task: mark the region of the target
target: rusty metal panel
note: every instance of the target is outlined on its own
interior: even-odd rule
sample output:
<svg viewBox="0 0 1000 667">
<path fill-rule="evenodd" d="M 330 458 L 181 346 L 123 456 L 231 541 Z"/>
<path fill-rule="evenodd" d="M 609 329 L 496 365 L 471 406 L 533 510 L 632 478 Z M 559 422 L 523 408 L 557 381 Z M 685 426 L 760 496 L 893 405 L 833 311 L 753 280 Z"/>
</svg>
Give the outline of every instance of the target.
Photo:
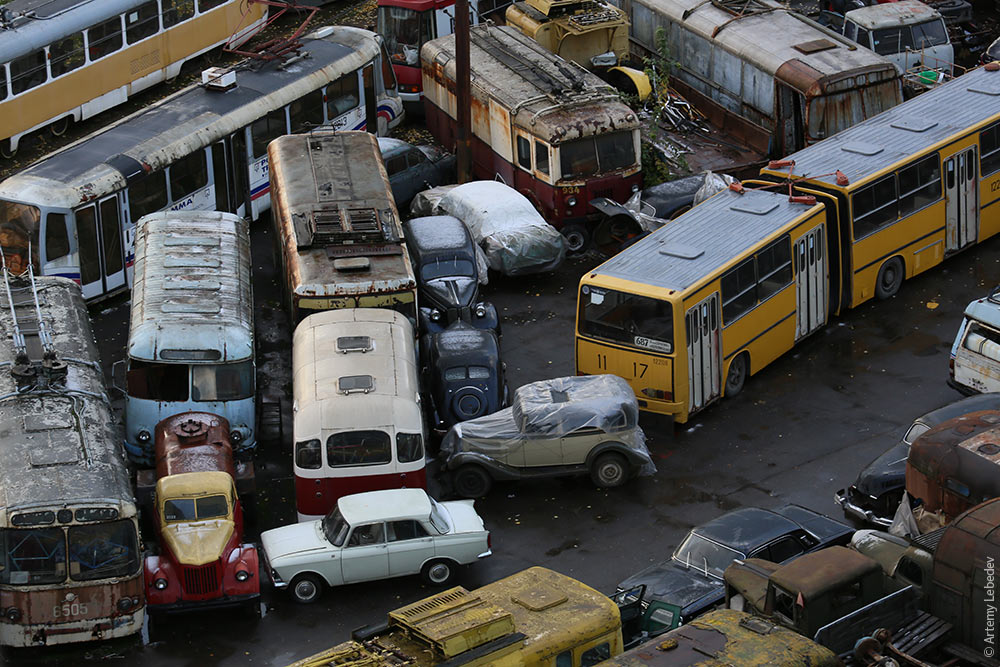
<svg viewBox="0 0 1000 667">
<path fill-rule="evenodd" d="M 213 414 L 197 412 L 189 412 L 173 416 L 160 422 L 155 429 L 155 444 L 156 476 L 160 478 L 176 474 L 209 471 L 223 471 L 236 478 L 231 445 L 229 440 L 230 426 L 228 420 Z"/>
</svg>

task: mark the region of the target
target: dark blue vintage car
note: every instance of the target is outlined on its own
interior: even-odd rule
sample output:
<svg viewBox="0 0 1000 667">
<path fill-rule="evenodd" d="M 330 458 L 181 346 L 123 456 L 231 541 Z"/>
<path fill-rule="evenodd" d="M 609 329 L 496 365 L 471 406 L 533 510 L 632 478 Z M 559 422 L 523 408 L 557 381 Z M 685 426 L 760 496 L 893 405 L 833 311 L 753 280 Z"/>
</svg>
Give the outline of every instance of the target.
<svg viewBox="0 0 1000 667">
<path fill-rule="evenodd" d="M 848 544 L 853 533 L 851 526 L 797 505 L 788 505 L 773 511 L 759 508 L 744 508 L 732 511 L 691 530 L 674 552 L 671 559 L 650 567 L 620 582 L 614 597 L 622 609 L 622 618 L 631 620 L 630 627 L 622 629 L 627 641 L 666 631 L 718 606 L 725 598 L 724 571 L 736 559 L 761 558 L 782 564 L 804 554 L 829 546 Z"/>
<path fill-rule="evenodd" d="M 415 146 L 398 139 L 386 137 L 378 137 L 378 143 L 390 182 L 391 189 L 398 209 L 405 214 L 413 197 L 419 192 L 429 188 L 455 182 L 455 156 L 435 146 Z"/>
</svg>

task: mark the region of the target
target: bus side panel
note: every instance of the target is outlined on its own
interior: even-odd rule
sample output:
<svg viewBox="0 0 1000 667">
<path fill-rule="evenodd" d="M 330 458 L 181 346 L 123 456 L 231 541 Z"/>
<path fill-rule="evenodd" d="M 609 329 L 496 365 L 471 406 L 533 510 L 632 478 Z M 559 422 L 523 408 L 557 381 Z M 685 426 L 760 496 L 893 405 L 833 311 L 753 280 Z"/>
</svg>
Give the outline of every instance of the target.
<svg viewBox="0 0 1000 667">
<path fill-rule="evenodd" d="M 296 497 L 296 506 L 298 514 L 318 518 L 323 516 L 335 507 L 339 498 L 348 495 L 378 490 L 405 488 L 427 488 L 425 468 L 421 464 L 417 469 L 404 472 L 393 470 L 379 474 L 362 474 L 356 469 L 357 474 L 351 476 L 311 478 L 295 477 Z M 388 466 L 377 466 L 383 470 L 400 466 L 413 467 L 406 464 L 392 464 Z"/>
<path fill-rule="evenodd" d="M 591 375 L 611 373 L 619 376 L 628 381 L 638 399 L 650 403 L 644 408 L 659 413 L 676 413 L 676 407 L 671 405 L 672 401 L 651 400 L 650 394 L 644 394 L 642 389 L 659 390 L 672 397 L 674 390 L 674 374 L 673 369 L 674 359 L 662 355 L 646 353 L 633 349 L 627 349 L 603 343 L 597 343 L 581 338 L 577 338 L 576 363 L 578 374 Z"/>
<path fill-rule="evenodd" d="M 980 188 L 980 241 L 990 237 L 1000 232 L 1000 183 L 1000 171 L 981 177 Z"/>
<path fill-rule="evenodd" d="M 728 365 L 737 353 L 746 349 L 750 355 L 750 371 L 753 375 L 794 346 L 796 331 L 796 289 L 794 281 L 733 322 L 724 326 L 722 335 L 723 347 L 723 377 L 726 377 Z"/>
</svg>

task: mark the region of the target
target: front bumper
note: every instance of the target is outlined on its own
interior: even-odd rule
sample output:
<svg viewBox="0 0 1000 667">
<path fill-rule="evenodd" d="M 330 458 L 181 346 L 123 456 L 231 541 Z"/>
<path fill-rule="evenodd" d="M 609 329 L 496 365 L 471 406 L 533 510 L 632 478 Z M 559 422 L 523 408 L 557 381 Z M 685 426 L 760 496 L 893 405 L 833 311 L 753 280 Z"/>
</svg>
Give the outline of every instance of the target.
<svg viewBox="0 0 1000 667">
<path fill-rule="evenodd" d="M 882 527 L 888 528 L 892 523 L 892 517 L 887 518 L 876 515 L 873 511 L 864 508 L 851 500 L 849 491 L 846 489 L 840 489 L 835 494 L 834 501 L 841 506 L 845 514 L 858 520 Z"/>
<path fill-rule="evenodd" d="M 148 611 L 154 613 L 171 614 L 202 610 L 238 606 L 260 598 L 260 592 L 250 594 L 227 596 L 209 600 L 193 601 L 183 601 L 166 604 L 147 604 Z"/>
</svg>

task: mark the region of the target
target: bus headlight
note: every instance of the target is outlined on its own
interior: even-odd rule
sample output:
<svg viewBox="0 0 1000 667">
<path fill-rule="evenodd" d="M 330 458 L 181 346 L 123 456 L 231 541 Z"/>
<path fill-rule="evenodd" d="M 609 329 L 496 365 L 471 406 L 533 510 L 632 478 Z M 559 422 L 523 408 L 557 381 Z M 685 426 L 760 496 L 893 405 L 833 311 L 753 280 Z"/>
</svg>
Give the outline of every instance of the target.
<svg viewBox="0 0 1000 667">
<path fill-rule="evenodd" d="M 128 612 L 132 608 L 133 604 L 132 599 L 125 597 L 127 598 L 121 598 L 117 603 L 117 609 L 121 612 Z"/>
<path fill-rule="evenodd" d="M 435 322 L 440 321 L 442 314 L 438 309 L 433 309 L 430 315 L 430 319 Z"/>
<path fill-rule="evenodd" d="M 577 204 L 577 200 L 575 196 L 571 196 L 567 198 L 566 202 L 569 207 L 573 207 Z"/>
<path fill-rule="evenodd" d="M 20 621 L 22 617 L 22 612 L 18 608 L 14 607 L 10 607 L 5 611 L 4 616 L 11 622 L 16 623 Z"/>
<path fill-rule="evenodd" d="M 485 317 L 486 313 L 486 309 L 484 304 L 480 302 L 476 304 L 475 311 L 476 316 L 480 318 Z"/>
<path fill-rule="evenodd" d="M 148 443 L 151 439 L 151 434 L 146 430 L 140 430 L 136 437 L 139 442 L 144 443 Z"/>
<path fill-rule="evenodd" d="M 638 184 L 633 184 L 631 187 L 631 192 L 633 193 L 638 192 L 639 188 Z"/>
<path fill-rule="evenodd" d="M 236 572 L 235 577 L 238 582 L 244 582 L 248 580 L 250 576 L 249 572 L 241 569 Z"/>
<path fill-rule="evenodd" d="M 167 588 L 168 584 L 167 580 L 164 578 L 157 578 L 154 582 L 154 587 L 158 590 L 163 590 Z"/>
<path fill-rule="evenodd" d="M 243 441 L 244 437 L 243 433 L 238 429 L 234 429 L 230 434 L 230 438 L 233 443 L 239 443 Z"/>
</svg>

